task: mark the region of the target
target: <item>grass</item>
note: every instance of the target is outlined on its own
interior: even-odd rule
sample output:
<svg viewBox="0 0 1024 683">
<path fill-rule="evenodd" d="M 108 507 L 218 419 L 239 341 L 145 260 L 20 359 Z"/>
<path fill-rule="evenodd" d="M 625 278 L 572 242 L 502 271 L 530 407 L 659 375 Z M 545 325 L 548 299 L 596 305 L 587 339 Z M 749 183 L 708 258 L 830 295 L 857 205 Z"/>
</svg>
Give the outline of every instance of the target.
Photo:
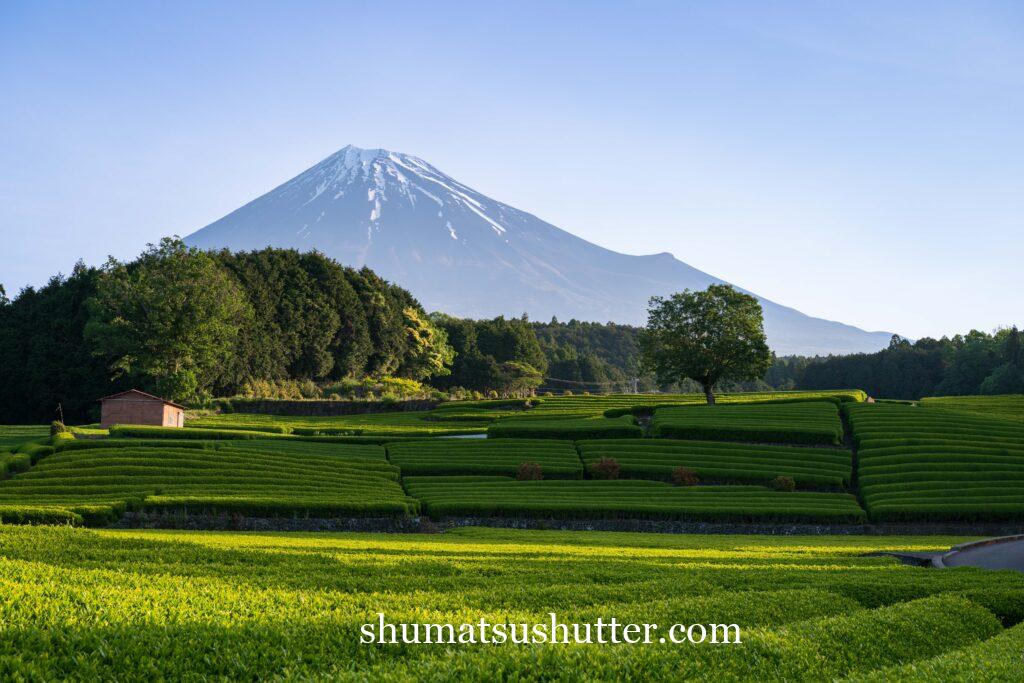
<svg viewBox="0 0 1024 683">
<path fill-rule="evenodd" d="M 703 482 L 748 483 L 764 483 L 778 476 L 790 476 L 799 487 L 844 488 L 851 479 L 852 461 L 850 451 L 835 449 L 729 443 L 725 442 L 658 439 L 617 439 L 608 440 L 580 441 L 577 445 L 584 462 L 589 465 L 604 457 L 615 458 L 624 477 L 669 480 L 673 469 L 683 466 L 693 470 Z"/>
<path fill-rule="evenodd" d="M 405 484 L 407 491 L 422 502 L 424 512 L 432 516 L 598 518 L 616 518 L 730 522 L 792 521 L 797 522 L 864 522 L 864 513 L 852 495 L 836 493 L 779 492 L 758 486 L 718 486 L 676 487 L 663 482 L 639 480 L 519 481 L 510 478 L 496 477 L 406 477 Z"/>
<path fill-rule="evenodd" d="M 849 420 L 858 448 L 858 478 L 861 497 L 871 517 L 879 521 L 925 520 L 1010 521 L 1024 520 L 1024 426 L 1001 418 L 931 407 L 918 407 L 896 404 L 847 406 Z"/>
<path fill-rule="evenodd" d="M 941 550 L 964 538 L 686 536 L 465 529 L 441 535 L 287 534 L 82 530 L 67 527 L 0 527 L 0 580 L 9 599 L 0 600 L 0 677 L 6 680 L 497 680 L 578 680 L 583 672 L 591 680 L 830 680 L 861 677 L 943 680 L 1013 680 L 1019 676 L 1021 627 L 1005 628 L 978 596 L 1024 593 L 1024 574 L 966 569 L 935 571 L 901 565 L 890 558 L 864 557 L 865 552 L 885 550 Z M 594 622 L 597 618 L 656 623 L 736 623 L 743 629 L 741 646 L 689 645 L 359 645 L 360 627 L 384 613 L 389 622 L 545 622 L 553 610 L 563 622 Z"/>
<path fill-rule="evenodd" d="M 945 408 L 982 414 L 988 416 L 995 416 L 1004 417 L 1024 422 L 1024 395 L 1020 394 L 1013 395 L 975 396 L 927 397 L 921 400 L 921 404 L 926 407 Z"/>
<path fill-rule="evenodd" d="M 843 432 L 837 405 L 827 401 L 810 401 L 740 405 L 727 404 L 711 406 L 665 407 L 656 409 L 651 424 L 652 435 L 660 437 L 811 444 L 841 444 Z"/>
</svg>

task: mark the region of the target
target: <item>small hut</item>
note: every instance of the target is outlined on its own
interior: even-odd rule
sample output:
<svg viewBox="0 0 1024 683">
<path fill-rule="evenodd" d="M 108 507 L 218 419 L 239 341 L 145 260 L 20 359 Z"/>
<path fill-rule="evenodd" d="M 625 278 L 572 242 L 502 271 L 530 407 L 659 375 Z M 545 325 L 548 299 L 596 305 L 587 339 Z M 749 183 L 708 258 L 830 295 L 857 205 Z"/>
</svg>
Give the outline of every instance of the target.
<svg viewBox="0 0 1024 683">
<path fill-rule="evenodd" d="M 101 403 L 101 427 L 107 427 L 117 424 L 145 425 L 175 427 L 184 427 L 184 407 L 175 403 L 136 389 L 132 389 L 98 399 Z"/>
</svg>

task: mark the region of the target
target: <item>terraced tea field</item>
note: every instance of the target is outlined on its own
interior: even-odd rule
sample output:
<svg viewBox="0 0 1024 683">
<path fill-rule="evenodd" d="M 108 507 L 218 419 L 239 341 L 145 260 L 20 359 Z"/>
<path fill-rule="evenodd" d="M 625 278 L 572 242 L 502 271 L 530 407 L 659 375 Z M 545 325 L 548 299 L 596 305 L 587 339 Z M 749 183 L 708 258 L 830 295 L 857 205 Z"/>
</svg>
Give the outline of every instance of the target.
<svg viewBox="0 0 1024 683">
<path fill-rule="evenodd" d="M 1004 419 L 944 409 L 891 404 L 871 405 L 850 405 L 845 407 L 858 447 L 858 480 L 862 499 L 872 519 L 882 521 L 905 520 L 1024 520 L 1024 426 Z"/>
<path fill-rule="evenodd" d="M 770 537 L 584 533 L 464 529 L 440 535 L 284 534 L 86 530 L 69 528 L 0 526 L 0 580 L 9 599 L 0 600 L 0 676 L 5 680 L 477 680 L 576 680 L 582 671 L 593 680 L 609 680 L 1018 680 L 1024 635 L 1024 574 L 966 569 L 931 571 L 864 554 L 887 549 L 937 551 L 963 539 L 935 537 Z M 658 625 L 723 623 L 739 625 L 742 644 L 557 645 L 442 645 L 360 644 L 361 627 L 385 613 L 388 623 L 547 623 L 553 611 L 562 623 L 595 623 L 598 618 Z"/>
<path fill-rule="evenodd" d="M 201 427 L 173 428 L 125 426 L 73 436 L 37 439 L 0 455 L 0 520 L 106 524 L 126 510 L 301 517 L 406 517 L 422 509 L 432 516 L 492 516 L 555 519 L 660 519 L 677 521 L 858 523 L 957 521 L 1024 522 L 1024 424 L 978 412 L 887 403 L 865 404 L 860 392 L 822 392 L 811 402 L 808 393 L 732 395 L 721 406 L 678 405 L 679 396 L 655 397 L 677 402 L 652 407 L 650 396 L 563 397 L 526 401 L 475 401 L 438 407 L 447 417 L 402 412 L 359 416 L 377 426 L 368 433 L 354 434 L 334 418 L 223 415 L 198 421 Z M 838 406 L 846 413 L 858 453 L 834 445 L 845 439 Z M 440 438 L 450 426 L 466 428 L 491 438 Z M 429 438 L 411 436 L 424 425 L 443 430 Z M 564 402 L 568 407 L 537 419 L 538 410 Z M 588 416 L 566 416 L 591 400 Z M 641 423 L 653 411 L 647 437 Z M 18 439 L 40 433 L 22 430 Z"/>
<path fill-rule="evenodd" d="M 210 444 L 196 443 L 156 447 L 135 446 L 60 450 L 25 472 L 0 483 L 0 520 L 14 521 L 36 513 L 41 521 L 52 521 L 53 515 L 64 514 L 67 520 L 100 524 L 114 520 L 127 509 L 191 511 L 202 513 L 223 511 L 258 516 L 365 516 L 404 515 L 417 512 L 418 502 L 407 497 L 398 482 L 400 470 L 386 461 L 381 447 L 335 445 L 330 454 L 317 454 L 313 448 L 291 453 L 258 448 L 248 450 L 236 444 L 216 450 Z"/>
</svg>

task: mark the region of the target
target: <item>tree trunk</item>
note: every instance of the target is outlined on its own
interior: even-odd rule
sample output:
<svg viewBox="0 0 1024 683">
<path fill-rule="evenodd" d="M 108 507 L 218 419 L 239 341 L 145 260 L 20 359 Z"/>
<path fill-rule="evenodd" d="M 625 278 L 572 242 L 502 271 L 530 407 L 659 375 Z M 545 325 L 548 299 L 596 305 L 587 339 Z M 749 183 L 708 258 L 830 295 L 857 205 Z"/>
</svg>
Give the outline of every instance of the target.
<svg viewBox="0 0 1024 683">
<path fill-rule="evenodd" d="M 716 401 L 713 391 L 713 384 L 709 383 L 704 383 L 702 384 L 708 405 L 715 405 Z"/>
</svg>

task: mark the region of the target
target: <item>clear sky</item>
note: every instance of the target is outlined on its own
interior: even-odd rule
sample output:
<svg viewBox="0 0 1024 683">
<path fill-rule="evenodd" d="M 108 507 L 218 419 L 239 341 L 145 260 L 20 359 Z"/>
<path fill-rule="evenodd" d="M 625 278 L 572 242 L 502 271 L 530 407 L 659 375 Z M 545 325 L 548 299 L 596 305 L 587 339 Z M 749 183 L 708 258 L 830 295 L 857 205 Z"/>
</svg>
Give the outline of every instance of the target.
<svg viewBox="0 0 1024 683">
<path fill-rule="evenodd" d="M 419 156 L 471 187 L 611 249 L 637 254 L 668 251 L 692 265 L 806 313 L 917 338 L 1024 322 L 1024 5 L 1019 2 L 439 2 L 1 2 L 0 13 L 0 280 L 10 293 L 70 268 L 78 258 L 97 265 L 109 254 L 127 259 L 164 234 L 190 234 L 346 145 L 390 148 Z"/>
</svg>

